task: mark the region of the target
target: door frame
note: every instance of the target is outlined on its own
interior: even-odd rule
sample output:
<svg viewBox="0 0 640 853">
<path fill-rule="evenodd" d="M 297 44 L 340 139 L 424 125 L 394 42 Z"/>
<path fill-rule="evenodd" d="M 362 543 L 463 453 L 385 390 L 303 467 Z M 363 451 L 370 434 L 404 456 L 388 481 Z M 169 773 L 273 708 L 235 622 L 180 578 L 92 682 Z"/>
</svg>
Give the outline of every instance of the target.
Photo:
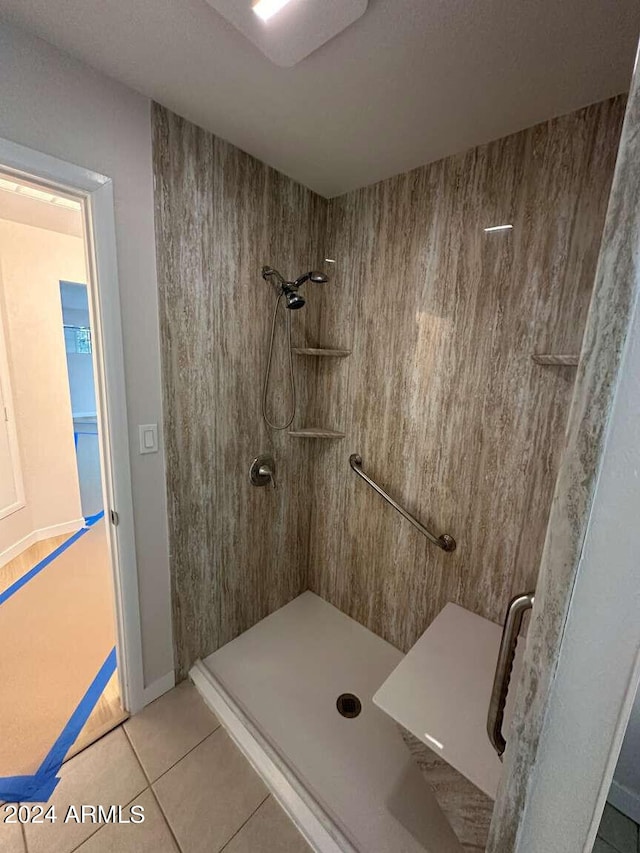
<svg viewBox="0 0 640 853">
<path fill-rule="evenodd" d="M 134 714 L 144 706 L 144 683 L 140 615 L 131 476 L 123 344 L 117 262 L 113 183 L 109 177 L 4 139 L 0 138 L 0 168 L 23 179 L 31 180 L 81 200 L 83 209 L 89 298 L 96 371 L 95 380 L 99 427 L 105 515 L 113 577 L 116 644 L 121 701 L 125 710 Z"/>
<path fill-rule="evenodd" d="M 25 507 L 25 494 L 23 473 L 16 426 L 15 407 L 14 397 L 8 359 L 5 323 L 2 301 L 0 298 L 0 417 L 4 417 L 7 424 L 8 441 L 16 492 L 16 500 L 11 504 L 0 508 L 0 520 L 7 518 L 14 513 Z"/>
</svg>

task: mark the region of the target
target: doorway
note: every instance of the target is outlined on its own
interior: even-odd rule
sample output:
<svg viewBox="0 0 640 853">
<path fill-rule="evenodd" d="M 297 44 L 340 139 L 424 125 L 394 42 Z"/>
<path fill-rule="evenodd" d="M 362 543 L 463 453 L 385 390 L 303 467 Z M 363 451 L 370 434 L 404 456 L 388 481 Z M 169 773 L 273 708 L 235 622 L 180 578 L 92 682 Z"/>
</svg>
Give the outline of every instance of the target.
<svg viewBox="0 0 640 853">
<path fill-rule="evenodd" d="M 60 293 L 67 368 L 73 423 L 74 440 L 82 513 L 85 518 L 92 518 L 104 511 L 100 461 L 99 438 L 93 357 L 92 335 L 87 286 L 83 283 L 60 281 Z"/>
<path fill-rule="evenodd" d="M 3 650 L 3 688 L 0 694 L 0 800 L 48 800 L 61 763 L 128 717 L 120 667 L 122 639 L 118 607 L 119 573 L 117 544 L 109 522 L 118 519 L 110 499 L 110 436 L 100 378 L 103 373 L 99 308 L 93 296 L 91 215 L 83 196 L 15 172 L 0 170 L 0 390 L 4 415 L 0 432 L 0 637 Z"/>
</svg>

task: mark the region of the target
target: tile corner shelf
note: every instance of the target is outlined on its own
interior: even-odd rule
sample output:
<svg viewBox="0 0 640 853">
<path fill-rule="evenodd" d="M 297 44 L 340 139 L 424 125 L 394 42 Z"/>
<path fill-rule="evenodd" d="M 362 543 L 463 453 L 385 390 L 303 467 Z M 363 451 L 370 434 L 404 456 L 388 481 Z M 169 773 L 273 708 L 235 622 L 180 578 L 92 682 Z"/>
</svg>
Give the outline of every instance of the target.
<svg viewBox="0 0 640 853">
<path fill-rule="evenodd" d="M 326 348 L 294 347 L 293 350 L 295 354 L 302 356 L 330 357 L 339 358 L 347 357 L 351 354 L 351 350 L 343 349 Z"/>
<path fill-rule="evenodd" d="M 541 365 L 558 366 L 577 366 L 579 362 L 579 354 L 533 354 L 531 357 L 534 362 Z"/>
<path fill-rule="evenodd" d="M 345 437 L 345 433 L 328 429 L 310 427 L 308 428 L 304 428 L 292 430 L 289 430 L 288 435 L 299 438 L 330 439 L 342 439 Z"/>
</svg>

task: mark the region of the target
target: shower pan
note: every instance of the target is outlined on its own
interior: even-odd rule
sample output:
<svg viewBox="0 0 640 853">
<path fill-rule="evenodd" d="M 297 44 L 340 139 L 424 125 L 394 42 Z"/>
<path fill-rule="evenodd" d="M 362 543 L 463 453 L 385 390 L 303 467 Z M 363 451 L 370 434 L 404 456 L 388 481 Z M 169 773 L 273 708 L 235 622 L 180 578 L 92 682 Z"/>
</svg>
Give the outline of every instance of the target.
<svg viewBox="0 0 640 853">
<path fill-rule="evenodd" d="M 312 848 L 323 853 L 383 853 L 463 853 L 463 848 L 392 719 L 374 704 L 373 695 L 404 658 L 400 651 L 308 590 L 193 667 L 190 675 L 200 693 L 265 781 Z"/>
</svg>

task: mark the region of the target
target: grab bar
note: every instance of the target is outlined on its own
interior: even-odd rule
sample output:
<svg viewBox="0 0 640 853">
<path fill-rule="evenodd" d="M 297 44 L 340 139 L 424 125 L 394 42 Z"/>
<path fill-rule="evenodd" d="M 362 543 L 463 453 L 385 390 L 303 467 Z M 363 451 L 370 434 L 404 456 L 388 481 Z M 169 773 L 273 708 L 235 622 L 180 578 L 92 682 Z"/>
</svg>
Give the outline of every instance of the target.
<svg viewBox="0 0 640 853">
<path fill-rule="evenodd" d="M 524 613 L 534 605 L 535 597 L 533 592 L 519 595 L 512 599 L 509 605 L 504 625 L 490 701 L 487 722 L 487 732 L 491 743 L 501 760 L 506 747 L 506 742 L 502 733 L 502 729 L 510 679 L 517 646 L 519 632 L 522 624 Z"/>
<path fill-rule="evenodd" d="M 402 507 L 368 476 L 361 470 L 362 458 L 357 454 L 352 454 L 349 458 L 349 462 L 352 469 L 380 495 L 431 542 L 446 552 L 453 552 L 456 548 L 456 542 L 449 534 L 443 534 L 439 537 L 435 536 L 414 517 Z"/>
</svg>

